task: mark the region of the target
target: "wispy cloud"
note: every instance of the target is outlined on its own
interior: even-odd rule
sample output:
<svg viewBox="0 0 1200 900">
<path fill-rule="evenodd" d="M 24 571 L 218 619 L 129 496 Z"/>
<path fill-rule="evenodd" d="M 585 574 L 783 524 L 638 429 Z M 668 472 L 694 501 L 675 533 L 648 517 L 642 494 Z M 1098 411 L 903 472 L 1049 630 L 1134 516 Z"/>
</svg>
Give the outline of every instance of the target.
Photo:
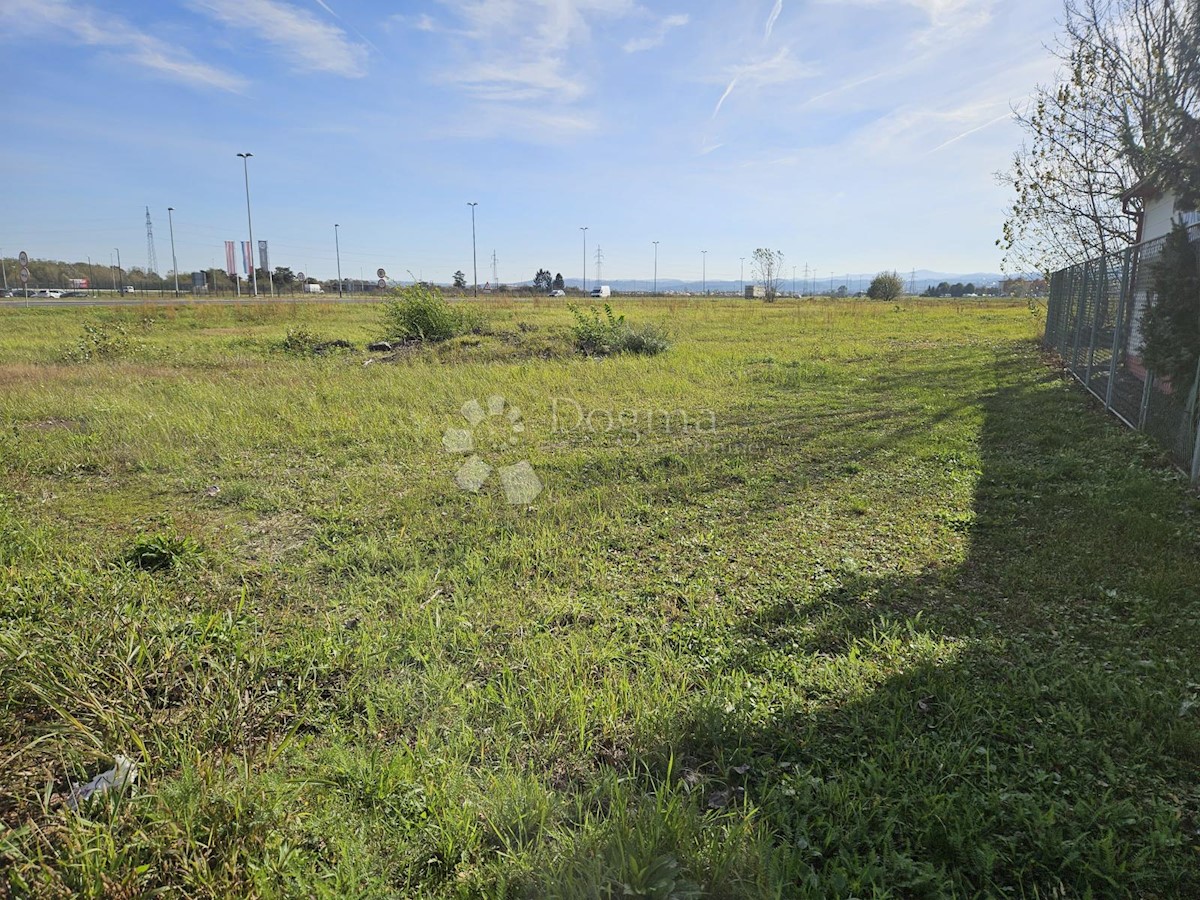
<svg viewBox="0 0 1200 900">
<path fill-rule="evenodd" d="M 765 28 L 764 40 L 769 40 L 773 32 L 776 23 L 783 11 L 783 0 L 777 0 L 767 20 Z"/>
<path fill-rule="evenodd" d="M 478 101 L 510 103 L 519 102 L 549 103 L 564 106 L 578 102 L 588 91 L 586 73 L 567 55 L 570 48 L 588 43 L 591 37 L 591 18 L 598 16 L 620 17 L 640 11 L 633 0 L 439 0 L 451 19 L 449 24 L 423 15 L 407 22 L 413 28 L 445 34 L 457 43 L 459 60 L 436 77 L 440 82 L 462 89 Z"/>
<path fill-rule="evenodd" d="M 772 57 L 756 62 L 734 67 L 728 70 L 730 78 L 724 91 L 713 110 L 712 118 L 715 119 L 728 99 L 734 92 L 735 88 L 743 90 L 754 90 L 773 85 L 785 84 L 814 75 L 816 70 L 811 66 L 792 58 L 790 48 L 784 47 Z"/>
<path fill-rule="evenodd" d="M 625 44 L 623 49 L 628 53 L 632 53 L 650 50 L 663 44 L 667 35 L 672 29 L 686 26 L 691 18 L 686 14 L 677 14 L 668 16 L 660 20 L 656 27 L 648 34 L 642 37 L 632 39 Z"/>
<path fill-rule="evenodd" d="M 34 34 L 45 40 L 61 39 L 66 42 L 101 48 L 111 54 L 169 79 L 193 86 L 239 92 L 245 87 L 246 81 L 238 75 L 200 61 L 176 44 L 168 43 L 141 30 L 111 13 L 67 0 L 5 0 L 0 6 L 0 27 L 7 35 Z"/>
<path fill-rule="evenodd" d="M 928 155 L 931 155 L 969 136 L 1001 122 L 1012 118 L 1012 112 L 1007 112 L 984 123 L 971 128 L 945 141 L 929 151 Z"/>
<path fill-rule="evenodd" d="M 191 0 L 190 7 L 229 27 L 254 31 L 255 35 L 287 53 L 288 58 L 301 70 L 328 73 L 354 78 L 366 75 L 367 47 L 351 40 L 341 28 L 320 19 L 316 15 L 281 0 Z M 322 7 L 332 13 L 327 4 L 321 3 Z"/>
</svg>

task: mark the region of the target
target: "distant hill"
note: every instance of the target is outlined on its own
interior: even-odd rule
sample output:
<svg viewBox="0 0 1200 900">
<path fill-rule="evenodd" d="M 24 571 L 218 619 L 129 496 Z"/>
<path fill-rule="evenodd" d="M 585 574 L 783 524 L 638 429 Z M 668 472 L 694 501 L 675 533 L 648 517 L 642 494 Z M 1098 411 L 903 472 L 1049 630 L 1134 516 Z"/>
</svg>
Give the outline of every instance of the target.
<svg viewBox="0 0 1200 900">
<path fill-rule="evenodd" d="M 914 291 L 918 294 L 944 281 L 950 284 L 961 283 L 972 283 L 979 287 L 994 286 L 1009 277 L 999 273 L 989 272 L 963 273 L 948 273 L 917 269 L 915 276 L 911 273 L 899 273 L 908 289 L 911 279 Z M 700 279 L 684 280 L 659 277 L 657 284 L 658 292 L 701 293 L 706 285 Z M 609 285 L 613 291 L 624 293 L 649 293 L 654 283 L 649 279 L 603 279 L 601 283 Z M 836 276 L 832 279 L 834 291 L 844 284 L 850 293 L 865 291 L 877 272 Z M 814 280 L 810 278 L 806 287 L 803 277 L 796 280 L 795 289 L 801 293 L 829 293 L 831 280 L 826 277 Z M 744 283 L 736 280 L 710 280 L 706 282 L 707 291 L 714 293 L 740 293 Z M 791 293 L 793 289 L 791 278 L 781 280 L 781 290 Z M 567 278 L 564 283 L 569 287 L 580 288 L 582 280 Z M 533 282 L 525 281 L 510 286 L 528 286 Z M 589 278 L 588 288 L 594 287 L 596 282 Z M 754 283 L 748 279 L 745 284 Z"/>
</svg>

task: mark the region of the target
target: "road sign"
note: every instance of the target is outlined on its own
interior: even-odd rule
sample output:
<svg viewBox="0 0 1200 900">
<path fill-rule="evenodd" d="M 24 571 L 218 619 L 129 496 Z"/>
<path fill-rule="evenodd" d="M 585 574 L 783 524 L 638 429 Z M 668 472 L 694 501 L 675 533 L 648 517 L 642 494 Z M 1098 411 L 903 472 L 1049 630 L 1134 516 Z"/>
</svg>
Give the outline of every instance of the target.
<svg viewBox="0 0 1200 900">
<path fill-rule="evenodd" d="M 387 283 L 386 279 L 381 277 L 377 282 L 377 286 L 381 289 L 387 288 Z"/>
<path fill-rule="evenodd" d="M 27 252 L 21 251 L 18 256 L 19 264 L 22 266 L 28 266 L 29 258 Z"/>
<path fill-rule="evenodd" d="M 377 277 L 380 279 L 386 279 L 386 273 L 385 269 L 381 267 L 377 271 Z"/>
<path fill-rule="evenodd" d="M 19 277 L 22 282 L 27 284 L 30 279 L 30 271 L 25 265 L 21 265 Z"/>
<path fill-rule="evenodd" d="M 299 271 L 296 275 L 297 280 L 303 282 L 305 278 L 305 273 Z"/>
</svg>

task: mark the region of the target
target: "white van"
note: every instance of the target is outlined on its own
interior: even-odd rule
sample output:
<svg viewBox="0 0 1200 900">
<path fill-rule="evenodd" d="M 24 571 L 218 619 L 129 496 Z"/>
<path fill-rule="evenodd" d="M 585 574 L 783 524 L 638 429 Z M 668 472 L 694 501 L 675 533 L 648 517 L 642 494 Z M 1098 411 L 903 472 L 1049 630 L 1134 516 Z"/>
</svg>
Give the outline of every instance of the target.
<svg viewBox="0 0 1200 900">
<path fill-rule="evenodd" d="M 591 298 L 607 298 L 611 297 L 611 289 L 609 285 L 601 285 L 594 288 L 591 292 Z"/>
</svg>

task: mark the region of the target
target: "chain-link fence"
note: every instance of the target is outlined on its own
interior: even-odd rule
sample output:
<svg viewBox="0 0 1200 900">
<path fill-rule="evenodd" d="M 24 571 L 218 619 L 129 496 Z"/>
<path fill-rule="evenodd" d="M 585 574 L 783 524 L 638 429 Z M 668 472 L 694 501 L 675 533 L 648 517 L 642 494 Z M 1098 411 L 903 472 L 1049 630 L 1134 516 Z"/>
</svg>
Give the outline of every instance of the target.
<svg viewBox="0 0 1200 900">
<path fill-rule="evenodd" d="M 1200 480 L 1200 436 L 1197 432 L 1197 391 L 1200 379 L 1185 391 L 1175 390 L 1167 379 L 1159 378 L 1142 364 L 1144 316 L 1153 299 L 1156 264 L 1163 250 L 1164 237 L 1055 272 L 1051 277 L 1044 346 L 1058 353 L 1074 376 L 1114 414 L 1130 427 L 1148 433 L 1168 449 L 1177 463 L 1190 474 L 1193 482 Z M 1188 230 L 1193 242 L 1200 241 L 1200 225 Z"/>
</svg>

